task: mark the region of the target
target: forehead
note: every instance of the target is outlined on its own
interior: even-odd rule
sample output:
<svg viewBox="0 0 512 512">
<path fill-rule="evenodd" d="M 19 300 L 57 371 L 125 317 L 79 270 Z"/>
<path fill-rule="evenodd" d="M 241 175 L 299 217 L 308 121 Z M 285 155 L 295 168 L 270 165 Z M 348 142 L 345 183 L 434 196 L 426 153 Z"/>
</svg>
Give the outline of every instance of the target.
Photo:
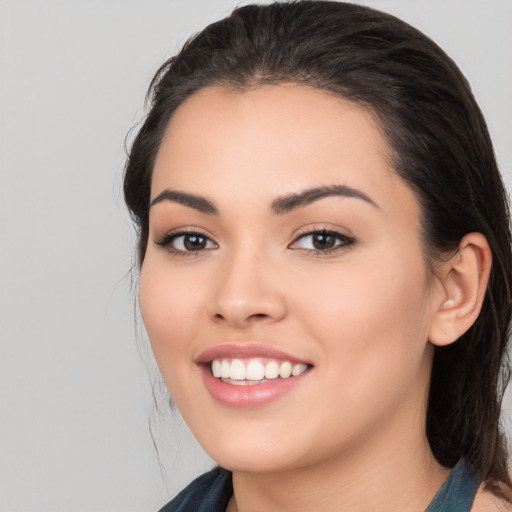
<svg viewBox="0 0 512 512">
<path fill-rule="evenodd" d="M 172 151 L 173 156 L 182 156 L 188 147 L 209 145 L 211 149 L 219 149 L 211 153 L 211 157 L 218 157 L 222 151 L 239 151 L 242 157 L 244 148 L 249 148 L 248 142 L 260 146 L 259 159 L 296 158 L 301 160 L 307 155 L 319 161 L 333 149 L 341 150 L 345 153 L 364 147 L 367 154 L 376 153 L 388 160 L 391 153 L 378 125 L 369 110 L 356 103 L 329 92 L 320 91 L 307 85 L 287 84 L 263 86 L 241 92 L 219 87 L 209 87 L 200 90 L 178 107 L 171 119 L 162 143 L 160 156 Z"/>
<path fill-rule="evenodd" d="M 152 186 L 152 199 L 167 187 L 232 200 L 235 196 L 250 201 L 260 198 L 268 202 L 268 196 L 289 193 L 308 187 L 336 184 L 362 189 L 370 195 L 383 196 L 391 203 L 399 196 L 409 199 L 409 209 L 418 207 L 412 192 L 391 167 L 391 151 L 372 113 L 360 105 L 333 94 L 295 83 L 264 86 L 240 92 L 218 87 L 203 88 L 187 100 L 176 110 L 163 139 L 155 164 Z"/>
</svg>

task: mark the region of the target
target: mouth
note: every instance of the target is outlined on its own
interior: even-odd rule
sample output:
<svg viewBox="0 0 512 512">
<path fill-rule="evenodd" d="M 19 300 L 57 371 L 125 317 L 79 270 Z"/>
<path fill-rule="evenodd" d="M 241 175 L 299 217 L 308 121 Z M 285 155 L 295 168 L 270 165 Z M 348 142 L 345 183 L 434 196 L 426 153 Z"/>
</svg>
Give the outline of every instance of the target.
<svg viewBox="0 0 512 512">
<path fill-rule="evenodd" d="M 261 406 L 277 399 L 293 390 L 313 370 L 313 365 L 306 361 L 284 353 L 274 348 L 257 344 L 245 344 L 241 345 L 225 345 L 213 348 L 203 353 L 196 361 L 201 370 L 204 383 L 211 396 L 219 403 L 232 407 L 248 407 Z"/>
<path fill-rule="evenodd" d="M 232 359 L 216 358 L 210 364 L 210 369 L 212 376 L 224 382 L 233 385 L 246 385 L 263 384 L 276 379 L 287 379 L 291 377 L 297 377 L 312 367 L 304 363 L 293 363 L 292 361 L 263 358 L 237 359 Z"/>
</svg>

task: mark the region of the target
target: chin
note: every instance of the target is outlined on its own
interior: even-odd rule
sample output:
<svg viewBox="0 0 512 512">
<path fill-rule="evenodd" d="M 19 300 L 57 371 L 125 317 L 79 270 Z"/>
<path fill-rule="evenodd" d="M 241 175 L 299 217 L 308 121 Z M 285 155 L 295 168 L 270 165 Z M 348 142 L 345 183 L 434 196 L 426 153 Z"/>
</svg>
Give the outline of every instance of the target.
<svg viewBox="0 0 512 512">
<path fill-rule="evenodd" d="M 213 459 L 222 467 L 232 472 L 245 473 L 275 473 L 285 471 L 293 468 L 293 466 L 289 465 L 281 458 L 277 457 L 266 458 L 253 454 L 238 454 L 224 453 Z"/>
<path fill-rule="evenodd" d="M 290 469 L 294 466 L 294 461 L 290 460 L 290 455 L 295 452 L 289 449 L 273 440 L 263 443 L 251 442 L 250 438 L 245 438 L 238 440 L 234 440 L 227 438 L 225 441 L 212 443 L 211 440 L 216 438 L 211 437 L 209 442 L 201 443 L 203 447 L 210 457 L 222 467 L 233 472 L 252 473 L 270 473 L 283 471 Z M 275 449 L 278 447 L 282 449 Z"/>
</svg>

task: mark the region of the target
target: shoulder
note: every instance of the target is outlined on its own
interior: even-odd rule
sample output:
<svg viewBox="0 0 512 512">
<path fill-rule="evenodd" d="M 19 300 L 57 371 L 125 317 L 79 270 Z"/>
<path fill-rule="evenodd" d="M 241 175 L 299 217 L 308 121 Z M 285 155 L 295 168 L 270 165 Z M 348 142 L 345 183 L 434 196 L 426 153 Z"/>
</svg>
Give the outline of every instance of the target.
<svg viewBox="0 0 512 512">
<path fill-rule="evenodd" d="M 471 512 L 512 512 L 512 504 L 502 498 L 498 497 L 490 491 L 485 488 L 484 483 L 482 485 L 477 493 Z"/>
<path fill-rule="evenodd" d="M 184 489 L 171 501 L 160 510 L 160 512 L 218 512 L 224 511 L 232 494 L 232 480 L 230 471 L 217 467 L 212 470 L 198 477 Z"/>
</svg>

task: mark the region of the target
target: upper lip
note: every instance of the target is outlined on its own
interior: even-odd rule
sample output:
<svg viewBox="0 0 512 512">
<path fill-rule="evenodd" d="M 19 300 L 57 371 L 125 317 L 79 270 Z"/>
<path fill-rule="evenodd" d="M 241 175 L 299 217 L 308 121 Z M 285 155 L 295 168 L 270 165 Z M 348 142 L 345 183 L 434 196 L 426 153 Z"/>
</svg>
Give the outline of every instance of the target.
<svg viewBox="0 0 512 512">
<path fill-rule="evenodd" d="M 261 357 L 293 362 L 294 363 L 311 364 L 309 362 L 282 351 L 272 346 L 254 342 L 248 343 L 238 343 L 221 344 L 203 351 L 194 361 L 198 364 L 206 364 L 215 359 L 225 358 L 234 359 L 244 359 Z"/>
</svg>

